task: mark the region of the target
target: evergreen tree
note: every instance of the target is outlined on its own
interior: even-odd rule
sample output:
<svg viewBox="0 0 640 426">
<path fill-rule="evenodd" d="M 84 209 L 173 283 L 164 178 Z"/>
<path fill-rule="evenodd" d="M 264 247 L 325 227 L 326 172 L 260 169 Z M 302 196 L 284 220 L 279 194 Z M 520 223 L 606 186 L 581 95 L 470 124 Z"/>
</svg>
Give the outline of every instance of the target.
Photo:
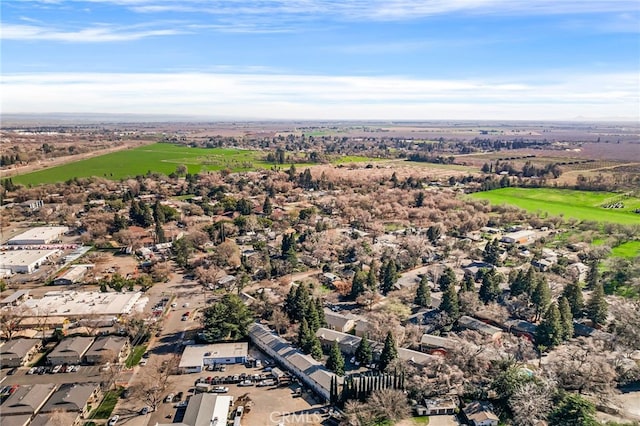
<svg viewBox="0 0 640 426">
<path fill-rule="evenodd" d="M 472 275 L 470 274 L 465 274 L 461 284 L 460 292 L 475 292 L 475 281 Z"/>
<path fill-rule="evenodd" d="M 549 307 L 543 317 L 542 321 L 538 326 L 536 332 L 536 339 L 538 344 L 543 345 L 548 348 L 552 348 L 558 345 L 562 342 L 563 332 L 563 327 L 561 323 L 560 313 L 557 305 L 553 302 Z"/>
<path fill-rule="evenodd" d="M 415 207 L 421 207 L 424 205 L 424 201 L 425 197 L 424 192 L 420 191 L 415 195 Z"/>
<path fill-rule="evenodd" d="M 513 275 L 510 274 L 509 285 L 510 283 L 510 295 L 513 297 L 517 297 L 522 294 L 526 293 L 524 281 L 524 277 L 525 273 L 521 268 Z"/>
<path fill-rule="evenodd" d="M 441 225 L 438 224 L 430 226 L 427 230 L 427 237 L 432 244 L 435 245 L 441 237 L 442 230 Z"/>
<path fill-rule="evenodd" d="M 369 270 L 367 274 L 366 283 L 367 288 L 371 290 L 375 290 L 377 288 L 378 282 L 376 275 L 377 275 L 375 264 L 375 262 L 372 262 L 369 268 Z"/>
<path fill-rule="evenodd" d="M 563 292 L 563 296 L 566 297 L 571 308 L 571 311 L 574 318 L 578 318 L 582 317 L 583 312 L 584 308 L 584 302 L 582 290 L 581 286 L 579 282 L 575 281 L 575 282 L 570 283 L 565 287 Z"/>
<path fill-rule="evenodd" d="M 605 324 L 608 316 L 608 305 L 606 301 L 602 283 L 598 281 L 596 283 L 590 298 L 585 309 L 587 318 L 591 320 L 595 326 L 597 326 Z"/>
<path fill-rule="evenodd" d="M 319 329 L 321 324 L 315 303 L 310 302 L 307 309 L 306 318 L 310 331 L 315 334 L 315 332 Z"/>
<path fill-rule="evenodd" d="M 483 254 L 483 258 L 485 262 L 498 266 L 499 265 L 500 249 L 499 243 L 497 238 L 486 244 Z"/>
<path fill-rule="evenodd" d="M 357 361 L 362 365 L 366 365 L 370 364 L 373 358 L 373 352 L 370 344 L 368 339 L 368 335 L 366 333 L 361 340 L 354 354 Z"/>
<path fill-rule="evenodd" d="M 453 285 L 451 285 L 444 291 L 442 299 L 439 308 L 441 311 L 446 313 L 452 320 L 452 321 L 456 321 L 460 316 L 460 306 L 458 296 Z"/>
<path fill-rule="evenodd" d="M 563 340 L 567 340 L 573 337 L 574 330 L 573 321 L 573 316 L 571 310 L 570 305 L 566 297 L 562 296 L 559 300 L 558 305 L 560 316 L 561 323 L 563 328 Z"/>
<path fill-rule="evenodd" d="M 589 401 L 583 398 L 581 395 L 573 393 L 566 393 L 555 407 L 548 417 L 549 422 L 549 426 L 596 426 L 600 424 L 595 417 L 596 411 L 595 406 Z"/>
<path fill-rule="evenodd" d="M 536 319 L 539 319 L 542 314 L 548 309 L 549 304 L 551 300 L 551 294 L 550 289 L 547 283 L 546 279 L 542 278 L 544 279 L 538 280 L 536 287 L 531 296 L 531 300 L 535 307 L 536 313 Z"/>
<path fill-rule="evenodd" d="M 299 326 L 298 333 L 297 343 L 299 348 L 306 353 L 310 353 L 311 348 L 313 343 L 312 341 L 314 336 L 311 331 L 307 322 L 306 319 L 303 319 Z"/>
<path fill-rule="evenodd" d="M 537 285 L 536 273 L 533 267 L 530 267 L 524 275 L 523 278 L 523 288 L 526 294 L 527 294 L 531 297 Z"/>
<path fill-rule="evenodd" d="M 484 274 L 482 278 L 482 282 L 481 286 L 479 290 L 479 297 L 485 304 L 497 300 L 501 293 L 502 292 L 500 287 L 501 277 L 496 271 L 495 269 L 490 269 Z"/>
<path fill-rule="evenodd" d="M 273 208 L 271 200 L 269 196 L 267 196 L 264 201 L 262 208 L 263 214 L 267 215 L 271 215 L 273 211 Z"/>
<path fill-rule="evenodd" d="M 311 345 L 309 350 L 309 354 L 316 360 L 321 360 L 323 355 L 322 350 L 321 343 L 319 339 L 315 335 L 311 335 Z"/>
<path fill-rule="evenodd" d="M 165 243 L 166 239 L 162 225 L 160 222 L 156 222 L 155 229 L 155 239 L 157 243 Z"/>
<path fill-rule="evenodd" d="M 595 288 L 600 279 L 600 273 L 598 269 L 598 263 L 596 260 L 592 260 L 589 266 L 590 268 L 587 274 L 586 280 L 587 288 L 590 290 L 596 289 Z"/>
<path fill-rule="evenodd" d="M 139 224 L 144 228 L 150 227 L 154 222 L 153 215 L 151 211 L 151 210 L 147 204 L 142 204 L 142 215 L 141 220 Z"/>
<path fill-rule="evenodd" d="M 335 340 L 330 350 L 329 356 L 326 363 L 326 367 L 337 375 L 342 376 L 344 375 L 345 367 L 345 360 L 342 354 L 337 342 Z"/>
<path fill-rule="evenodd" d="M 350 296 L 352 300 L 354 300 L 363 293 L 366 289 L 365 284 L 366 286 L 367 275 L 362 271 L 357 271 L 353 276 L 351 289 Z"/>
<path fill-rule="evenodd" d="M 383 349 L 381 353 L 379 363 L 379 370 L 384 371 L 388 367 L 390 363 L 398 357 L 398 353 L 395 341 L 391 332 L 389 331 L 386 336 Z"/>
<path fill-rule="evenodd" d="M 115 233 L 128 227 L 127 221 L 125 217 L 121 216 L 117 213 L 115 213 L 114 216 L 112 229 L 113 233 Z"/>
<path fill-rule="evenodd" d="M 384 296 L 393 289 L 398 278 L 397 269 L 394 259 L 389 259 L 384 265 L 383 270 L 383 274 L 381 286 L 381 291 Z"/>
<path fill-rule="evenodd" d="M 327 325 L 324 308 L 322 301 L 320 298 L 316 298 L 318 299 L 315 299 L 316 311 L 318 315 L 318 319 L 320 327 L 326 327 Z"/>
<path fill-rule="evenodd" d="M 438 280 L 438 286 L 443 293 L 450 285 L 456 285 L 457 283 L 456 277 L 454 271 L 450 267 L 446 267 L 442 274 L 440 276 Z"/>
<path fill-rule="evenodd" d="M 158 199 L 154 205 L 153 212 L 153 217 L 155 222 L 157 223 L 164 224 L 166 221 L 164 210 L 163 210 L 159 200 Z"/>
<path fill-rule="evenodd" d="M 414 303 L 421 307 L 431 307 L 431 293 L 430 289 L 428 285 L 428 280 L 426 275 L 427 274 L 423 275 L 419 284 L 416 291 L 416 295 L 414 301 Z"/>
</svg>

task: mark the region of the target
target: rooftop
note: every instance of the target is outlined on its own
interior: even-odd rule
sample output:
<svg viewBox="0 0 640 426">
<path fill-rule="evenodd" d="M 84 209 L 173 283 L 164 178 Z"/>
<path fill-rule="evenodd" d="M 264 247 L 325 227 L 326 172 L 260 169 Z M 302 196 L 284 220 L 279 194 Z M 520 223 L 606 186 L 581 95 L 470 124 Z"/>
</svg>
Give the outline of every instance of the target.
<svg viewBox="0 0 640 426">
<path fill-rule="evenodd" d="M 193 345 L 185 346 L 180 362 L 179 367 L 182 368 L 190 367 L 196 365 L 202 365 L 204 358 L 227 358 L 246 357 L 248 353 L 248 342 L 235 342 L 233 343 L 223 343 L 204 345 Z"/>
<path fill-rule="evenodd" d="M 73 316 L 120 315 L 142 310 L 149 298 L 143 297 L 141 292 L 128 292 L 124 293 L 108 292 L 87 292 L 65 291 L 53 291 L 47 293 L 40 299 L 30 299 L 23 304 L 37 312 L 44 312 L 48 315 Z"/>
<path fill-rule="evenodd" d="M 49 413 L 55 411 L 75 411 L 79 412 L 82 411 L 94 392 L 100 387 L 97 383 L 67 383 L 60 386 L 60 387 L 51 397 L 41 411 L 45 413 Z"/>
<path fill-rule="evenodd" d="M 0 356 L 3 358 L 12 358 L 16 357 L 23 358 L 30 351 L 36 346 L 40 344 L 41 340 L 39 339 L 15 339 L 5 342 L 0 348 Z"/>
<path fill-rule="evenodd" d="M 33 385 L 27 385 L 19 386 L 16 390 L 2 405 L 2 417 L 21 414 L 33 414 L 37 412 L 47 400 L 56 388 L 56 384 L 35 384 Z"/>
<path fill-rule="evenodd" d="M 32 240 L 36 241 L 41 240 L 46 243 L 57 238 L 61 235 L 69 231 L 69 227 L 35 227 L 29 229 L 24 232 L 9 239 L 7 243 L 11 245 L 12 244 L 18 244 L 22 241 L 28 240 Z"/>
</svg>

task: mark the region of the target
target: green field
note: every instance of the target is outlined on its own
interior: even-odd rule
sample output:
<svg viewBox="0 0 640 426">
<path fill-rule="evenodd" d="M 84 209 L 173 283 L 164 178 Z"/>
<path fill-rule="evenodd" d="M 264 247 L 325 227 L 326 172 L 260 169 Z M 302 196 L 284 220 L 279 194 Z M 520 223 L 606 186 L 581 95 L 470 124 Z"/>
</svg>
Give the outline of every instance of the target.
<svg viewBox="0 0 640 426">
<path fill-rule="evenodd" d="M 629 241 L 616 247 L 612 248 L 611 253 L 611 257 L 620 257 L 629 259 L 633 259 L 640 256 L 640 241 Z"/>
<path fill-rule="evenodd" d="M 217 171 L 227 169 L 237 172 L 271 168 L 273 164 L 262 161 L 265 153 L 257 151 L 231 148 L 192 148 L 187 146 L 162 143 L 157 143 L 128 150 L 115 152 L 30 173 L 13 177 L 13 182 L 17 184 L 32 185 L 47 183 L 63 182 L 73 178 L 79 178 L 95 176 L 116 180 L 156 172 L 168 175 L 176 171 L 176 166 L 185 165 L 190 173 L 194 174 L 203 171 Z M 355 156 L 346 156 L 335 159 L 335 164 L 356 162 L 375 161 L 378 159 Z M 297 170 L 315 164 L 296 164 Z M 288 164 L 278 166 L 284 170 L 289 168 Z"/>
<path fill-rule="evenodd" d="M 640 198 L 629 198 L 622 200 L 625 208 L 617 209 L 606 209 L 601 206 L 620 198 L 620 194 L 608 192 L 596 192 L 543 188 L 503 188 L 495 190 L 471 194 L 472 198 L 489 200 L 493 204 L 506 204 L 516 206 L 531 212 L 537 212 L 546 213 L 550 215 L 589 221 L 608 222 L 622 224 L 640 224 L 640 214 L 633 213 L 634 209 L 640 208 Z"/>
</svg>

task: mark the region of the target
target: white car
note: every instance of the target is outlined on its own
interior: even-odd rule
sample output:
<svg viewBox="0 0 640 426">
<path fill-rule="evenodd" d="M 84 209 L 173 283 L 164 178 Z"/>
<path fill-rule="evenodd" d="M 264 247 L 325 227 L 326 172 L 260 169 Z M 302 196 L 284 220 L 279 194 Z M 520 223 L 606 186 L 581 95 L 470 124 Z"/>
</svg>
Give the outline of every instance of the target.
<svg viewBox="0 0 640 426">
<path fill-rule="evenodd" d="M 57 373 L 61 370 L 62 366 L 60 365 L 56 365 L 56 367 L 55 365 L 51 371 L 52 374 L 56 374 Z"/>
<path fill-rule="evenodd" d="M 145 366 L 147 363 L 147 359 L 144 358 L 140 360 L 139 365 L 141 366 Z"/>
<path fill-rule="evenodd" d="M 33 367 L 29 369 L 27 373 L 29 375 L 35 374 L 36 370 L 37 372 L 37 367 Z"/>
<path fill-rule="evenodd" d="M 212 389 L 211 392 L 216 393 L 224 393 L 228 392 L 229 388 L 228 387 L 224 387 L 220 386 Z"/>
<path fill-rule="evenodd" d="M 107 425 L 110 426 L 114 426 L 117 422 L 119 420 L 119 416 L 118 415 L 114 415 L 108 422 Z"/>
<path fill-rule="evenodd" d="M 175 394 L 171 393 L 170 394 L 169 393 L 165 399 L 165 402 L 168 403 L 173 401 L 174 395 Z"/>
</svg>

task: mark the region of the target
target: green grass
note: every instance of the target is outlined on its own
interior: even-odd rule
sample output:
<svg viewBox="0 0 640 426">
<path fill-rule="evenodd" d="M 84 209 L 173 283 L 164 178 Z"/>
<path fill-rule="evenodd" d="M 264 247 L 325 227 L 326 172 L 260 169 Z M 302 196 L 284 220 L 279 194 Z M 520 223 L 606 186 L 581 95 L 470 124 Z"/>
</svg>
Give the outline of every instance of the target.
<svg viewBox="0 0 640 426">
<path fill-rule="evenodd" d="M 12 182 L 27 185 L 34 185 L 46 183 L 62 182 L 75 177 L 88 177 L 92 176 L 105 177 L 111 179 L 120 179 L 145 174 L 149 171 L 162 173 L 167 175 L 175 171 L 178 165 L 185 165 L 190 173 L 196 173 L 207 170 L 213 171 L 227 169 L 234 171 L 246 171 L 261 167 L 268 168 L 272 165 L 261 160 L 262 153 L 256 151 L 228 148 L 191 148 L 187 146 L 158 143 L 123 151 L 120 151 L 14 177 Z"/>
<path fill-rule="evenodd" d="M 629 241 L 616 247 L 612 248 L 611 253 L 611 257 L 618 257 L 630 259 L 633 259 L 640 256 L 640 241 Z"/>
<path fill-rule="evenodd" d="M 117 402 L 123 391 L 122 387 L 118 389 L 106 392 L 102 402 L 91 414 L 90 417 L 92 419 L 107 419 L 110 417 L 113 410 Z"/>
<path fill-rule="evenodd" d="M 176 145 L 164 143 L 158 143 L 107 154 L 13 177 L 13 183 L 27 185 L 37 185 L 47 183 L 63 182 L 73 178 L 84 178 L 94 176 L 116 180 L 145 174 L 149 172 L 156 172 L 168 175 L 176 171 L 176 166 L 185 165 L 190 173 L 194 174 L 203 171 L 217 171 L 226 169 L 237 172 L 271 168 L 273 164 L 262 160 L 266 153 L 258 151 L 230 148 L 193 148 L 183 145 Z M 334 164 L 375 161 L 379 159 L 357 156 L 344 156 L 335 159 Z M 316 165 L 303 163 L 295 165 L 297 170 Z M 290 168 L 289 163 L 278 166 L 284 170 Z"/>
<path fill-rule="evenodd" d="M 354 155 L 346 155 L 337 158 L 331 162 L 334 164 L 348 164 L 353 163 L 372 162 L 383 161 L 385 159 Z"/>
<path fill-rule="evenodd" d="M 477 199 L 487 199 L 493 204 L 504 204 L 513 205 L 531 212 L 542 212 L 550 215 L 587 221 L 608 222 L 622 224 L 640 224 L 640 214 L 633 213 L 633 209 L 640 207 L 640 199 L 636 198 L 624 199 L 624 209 L 604 209 L 602 205 L 619 198 L 619 194 L 608 192 L 596 192 L 543 188 L 503 188 L 490 191 L 474 193 L 470 196 Z"/>
<path fill-rule="evenodd" d="M 125 363 L 126 367 L 130 368 L 138 364 L 140 361 L 148 346 L 144 345 L 137 345 L 139 346 L 135 346 L 129 355 Z"/>
<path fill-rule="evenodd" d="M 414 417 L 412 420 L 414 425 L 428 425 L 429 423 L 429 417 L 427 416 L 423 416 L 419 417 Z"/>
</svg>

